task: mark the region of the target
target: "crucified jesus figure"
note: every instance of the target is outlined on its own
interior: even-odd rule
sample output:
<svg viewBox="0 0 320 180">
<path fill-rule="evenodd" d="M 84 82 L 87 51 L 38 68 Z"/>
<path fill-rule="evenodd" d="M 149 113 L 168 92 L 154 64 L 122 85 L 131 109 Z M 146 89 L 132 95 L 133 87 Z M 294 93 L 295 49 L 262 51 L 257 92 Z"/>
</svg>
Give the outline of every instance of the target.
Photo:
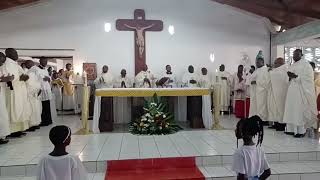
<svg viewBox="0 0 320 180">
<path fill-rule="evenodd" d="M 126 26 L 128 28 L 135 30 L 137 35 L 136 43 L 139 48 L 139 55 L 141 59 L 143 56 L 144 51 L 145 47 L 145 40 L 143 34 L 145 30 L 150 28 L 154 26 L 154 24 L 148 25 L 150 26 L 142 27 L 141 27 L 138 25 L 135 27 L 125 24 L 123 25 Z"/>
</svg>

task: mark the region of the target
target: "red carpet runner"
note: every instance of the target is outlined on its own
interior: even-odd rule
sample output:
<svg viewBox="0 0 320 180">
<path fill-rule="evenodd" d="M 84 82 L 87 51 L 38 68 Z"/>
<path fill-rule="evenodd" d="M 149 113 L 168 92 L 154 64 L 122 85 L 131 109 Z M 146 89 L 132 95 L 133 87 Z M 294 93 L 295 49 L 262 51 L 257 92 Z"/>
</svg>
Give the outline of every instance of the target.
<svg viewBox="0 0 320 180">
<path fill-rule="evenodd" d="M 148 159 L 130 160 L 126 160 L 108 161 L 107 166 L 107 172 L 105 180 L 205 180 L 205 178 L 201 172 L 198 168 L 195 162 L 195 157 L 189 157 L 187 158 L 168 158 Z"/>
</svg>

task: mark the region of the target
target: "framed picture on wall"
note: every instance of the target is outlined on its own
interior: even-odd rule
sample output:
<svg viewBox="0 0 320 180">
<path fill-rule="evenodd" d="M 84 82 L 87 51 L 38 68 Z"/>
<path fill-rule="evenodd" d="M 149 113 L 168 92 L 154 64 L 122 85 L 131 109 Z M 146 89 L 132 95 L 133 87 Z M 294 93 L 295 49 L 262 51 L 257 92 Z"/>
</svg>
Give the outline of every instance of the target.
<svg viewBox="0 0 320 180">
<path fill-rule="evenodd" d="M 87 74 L 87 80 L 95 80 L 97 77 L 97 64 L 95 63 L 83 63 L 83 69 Z"/>
</svg>

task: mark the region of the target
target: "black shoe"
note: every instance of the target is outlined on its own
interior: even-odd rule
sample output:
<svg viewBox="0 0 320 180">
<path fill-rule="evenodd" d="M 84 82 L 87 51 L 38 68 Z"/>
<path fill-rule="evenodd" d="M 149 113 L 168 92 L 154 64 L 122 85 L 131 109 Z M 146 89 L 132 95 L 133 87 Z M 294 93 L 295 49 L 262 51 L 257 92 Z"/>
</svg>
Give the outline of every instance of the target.
<svg viewBox="0 0 320 180">
<path fill-rule="evenodd" d="M 34 126 L 35 129 L 40 129 L 40 126 Z"/>
<path fill-rule="evenodd" d="M 6 137 L 10 138 L 19 138 L 23 135 L 22 132 L 14 132 L 16 133 L 12 133 Z"/>
<path fill-rule="evenodd" d="M 26 130 L 28 132 L 34 132 L 36 130 L 35 127 L 32 127 Z"/>
<path fill-rule="evenodd" d="M 302 138 L 306 135 L 304 134 L 298 134 L 294 135 L 294 138 Z"/>
<path fill-rule="evenodd" d="M 0 139 L 0 145 L 6 144 L 10 141 L 9 140 L 5 139 Z"/>
<path fill-rule="evenodd" d="M 292 132 L 284 132 L 284 134 L 289 135 L 294 135 L 294 133 Z"/>
</svg>

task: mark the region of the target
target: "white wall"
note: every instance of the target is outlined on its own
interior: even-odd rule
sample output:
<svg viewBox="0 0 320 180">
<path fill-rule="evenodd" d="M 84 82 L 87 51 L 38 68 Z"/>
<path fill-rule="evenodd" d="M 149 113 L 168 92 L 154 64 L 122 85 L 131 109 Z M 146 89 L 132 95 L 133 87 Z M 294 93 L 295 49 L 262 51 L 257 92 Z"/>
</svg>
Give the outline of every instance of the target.
<svg viewBox="0 0 320 180">
<path fill-rule="evenodd" d="M 263 50 L 265 57 L 269 62 L 269 33 L 262 20 L 239 12 L 233 9 L 208 0 L 80 0 L 52 0 L 35 6 L 2 13 L 0 15 L 0 47 L 30 48 L 41 49 L 75 49 L 74 65 L 76 71 L 81 72 L 82 62 L 96 62 L 100 68 L 105 64 L 109 65 L 114 74 L 118 74 L 121 68 L 126 68 L 131 76 L 133 75 L 134 67 L 134 51 L 133 42 L 134 36 L 132 32 L 121 32 L 114 29 L 116 19 L 123 18 L 133 18 L 134 9 L 140 8 L 146 10 L 146 19 L 158 19 L 163 20 L 165 29 L 161 32 L 147 32 L 146 38 L 147 60 L 150 69 L 157 73 L 161 72 L 166 64 L 171 64 L 177 73 L 183 73 L 189 64 L 193 64 L 198 69 L 204 66 L 208 67 L 213 72 L 222 63 L 226 64 L 227 71 L 235 71 L 237 66 L 240 62 L 242 52 L 247 53 L 253 63 L 258 50 Z M 109 33 L 104 32 L 104 22 L 111 22 L 113 30 Z M 169 25 L 174 25 L 176 32 L 175 36 L 170 36 L 167 30 Z M 215 53 L 216 59 L 214 63 L 210 63 L 209 56 L 211 52 Z"/>
</svg>

